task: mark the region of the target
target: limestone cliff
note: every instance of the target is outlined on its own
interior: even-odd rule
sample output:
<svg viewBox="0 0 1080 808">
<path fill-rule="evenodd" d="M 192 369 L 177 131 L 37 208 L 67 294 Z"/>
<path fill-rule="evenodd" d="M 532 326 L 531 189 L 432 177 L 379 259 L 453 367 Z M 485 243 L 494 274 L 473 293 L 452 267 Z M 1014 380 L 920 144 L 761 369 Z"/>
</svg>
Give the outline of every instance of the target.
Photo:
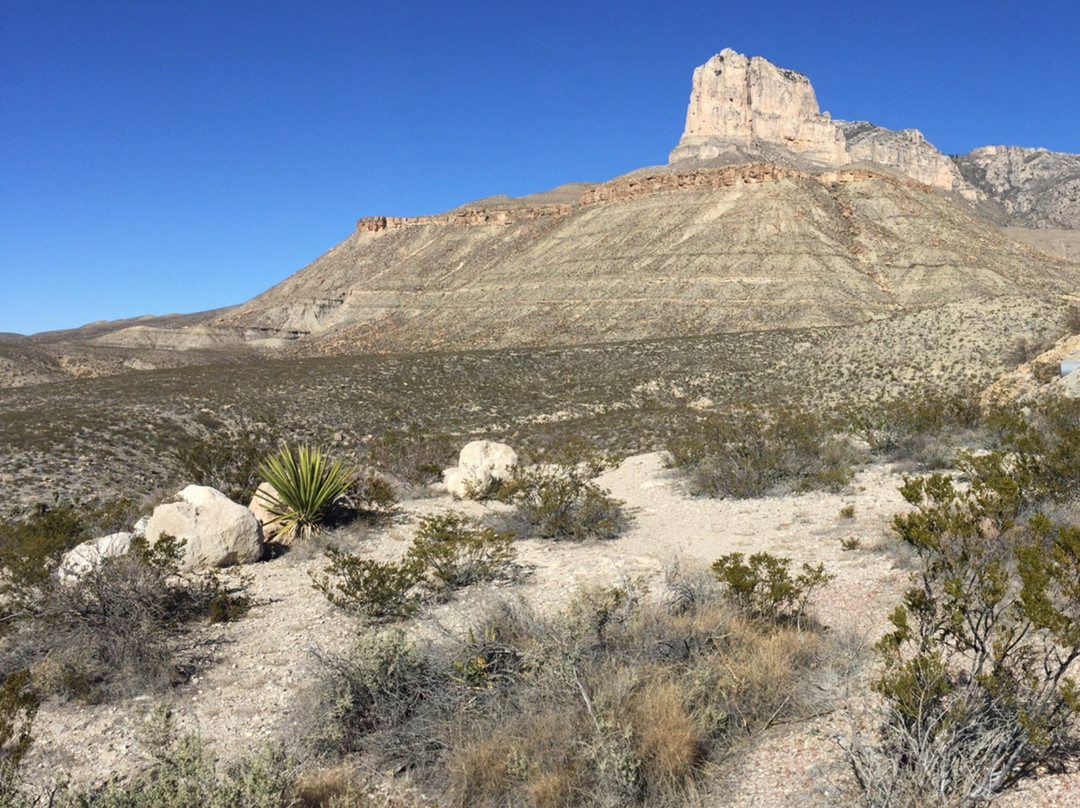
<svg viewBox="0 0 1080 808">
<path fill-rule="evenodd" d="M 684 134 L 670 161 L 675 162 L 688 158 L 711 159 L 736 151 L 737 147 L 752 149 L 759 142 L 781 145 L 817 164 L 832 166 L 846 162 L 843 136 L 827 115 L 820 114 L 813 88 L 804 75 L 777 67 L 761 57 L 748 58 L 728 48 L 694 71 L 691 95 Z"/>
<path fill-rule="evenodd" d="M 1080 229 L 1080 156 L 1039 149 L 999 146 L 985 146 L 953 159 L 967 182 L 978 188 L 988 201 L 998 207 L 997 216 L 1005 224 L 1041 229 L 1046 228 Z"/>
<path fill-rule="evenodd" d="M 918 130 L 893 131 L 865 122 L 850 123 L 832 120 L 828 113 L 821 113 L 812 87 L 806 75 L 778 67 L 761 57 L 749 58 L 727 48 L 694 71 L 684 135 L 669 157 L 669 164 L 730 162 L 748 159 L 761 159 L 801 168 L 834 168 L 853 163 L 867 163 L 885 167 L 922 183 L 976 199 L 977 195 L 951 160 L 926 141 Z"/>
</svg>

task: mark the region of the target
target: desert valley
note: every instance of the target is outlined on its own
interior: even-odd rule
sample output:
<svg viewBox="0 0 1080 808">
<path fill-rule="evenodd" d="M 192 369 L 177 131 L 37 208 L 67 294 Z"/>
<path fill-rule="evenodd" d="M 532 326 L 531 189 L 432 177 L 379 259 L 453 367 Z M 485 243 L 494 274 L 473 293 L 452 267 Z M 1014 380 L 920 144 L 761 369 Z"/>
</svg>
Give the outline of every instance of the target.
<svg viewBox="0 0 1080 808">
<path fill-rule="evenodd" d="M 517 198 L 492 196 L 431 216 L 393 217 L 366 210 L 349 237 L 294 274 L 243 304 L 207 312 L 95 323 L 69 331 L 0 336 L 0 676 L 0 805 L 429 806 L 1064 806 L 1080 803 L 1076 690 L 1080 634 L 1080 156 L 1006 145 L 944 155 L 918 132 L 831 119 L 803 74 L 725 49 L 694 71 L 685 127 L 666 164 Z M 307 475 L 324 499 L 299 508 L 289 491 Z"/>
</svg>

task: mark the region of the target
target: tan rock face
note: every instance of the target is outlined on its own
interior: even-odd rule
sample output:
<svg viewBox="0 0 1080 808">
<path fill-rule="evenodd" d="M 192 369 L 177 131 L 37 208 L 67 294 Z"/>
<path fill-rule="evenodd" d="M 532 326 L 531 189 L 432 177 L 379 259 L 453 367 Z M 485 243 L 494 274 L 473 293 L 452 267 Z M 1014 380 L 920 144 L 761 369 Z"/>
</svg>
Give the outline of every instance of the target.
<svg viewBox="0 0 1080 808">
<path fill-rule="evenodd" d="M 967 183 L 954 162 L 929 143 L 917 129 L 893 131 L 864 122 L 850 123 L 832 120 L 828 113 L 821 113 L 811 82 L 803 74 L 776 66 L 761 57 L 748 58 L 727 48 L 695 70 L 684 134 L 669 158 L 669 163 L 764 160 L 803 169 L 835 168 L 852 163 L 868 163 L 890 168 L 918 182 L 976 198 L 976 191 Z"/>
<path fill-rule="evenodd" d="M 919 182 L 947 190 L 957 190 L 970 199 L 975 199 L 974 190 L 968 187 L 955 163 L 926 140 L 922 133 L 915 129 L 893 131 L 864 122 L 849 123 L 839 122 L 838 126 L 844 134 L 849 161 L 871 163 L 890 167 Z"/>
<path fill-rule="evenodd" d="M 684 135 L 676 151 L 682 157 L 696 153 L 705 160 L 717 156 L 722 147 L 720 141 L 749 145 L 758 140 L 782 145 L 826 166 L 845 163 L 844 139 L 828 116 L 820 114 L 814 90 L 806 77 L 794 71 L 782 69 L 759 57 L 749 58 L 728 48 L 695 70 Z"/>
</svg>

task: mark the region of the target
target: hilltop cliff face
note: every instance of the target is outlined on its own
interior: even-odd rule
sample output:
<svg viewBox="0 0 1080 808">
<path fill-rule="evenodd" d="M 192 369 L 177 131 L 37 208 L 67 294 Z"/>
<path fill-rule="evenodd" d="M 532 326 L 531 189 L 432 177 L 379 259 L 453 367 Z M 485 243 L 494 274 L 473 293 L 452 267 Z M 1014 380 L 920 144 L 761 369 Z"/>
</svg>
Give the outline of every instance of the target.
<svg viewBox="0 0 1080 808">
<path fill-rule="evenodd" d="M 806 77 L 794 71 L 780 68 L 760 57 L 749 58 L 727 48 L 695 70 L 684 133 L 669 162 L 673 164 L 688 159 L 712 160 L 726 155 L 752 153 L 758 143 L 777 144 L 816 165 L 837 166 L 847 163 L 843 135 L 827 115 L 820 114 L 814 90 Z"/>
<path fill-rule="evenodd" d="M 694 71 L 685 129 L 679 143 L 669 156 L 670 166 L 736 160 L 756 156 L 802 167 L 835 168 L 853 163 L 868 163 L 892 169 L 919 182 L 949 191 L 956 191 L 973 200 L 977 195 L 952 161 L 927 142 L 919 131 L 912 129 L 896 132 L 864 122 L 833 121 L 827 113 L 821 114 L 811 82 L 799 72 L 777 67 L 761 57 L 749 58 L 727 48 Z"/>
<path fill-rule="evenodd" d="M 776 66 L 761 57 L 749 58 L 727 48 L 694 71 L 684 134 L 669 157 L 669 165 L 678 168 L 761 159 L 781 165 L 810 169 L 835 168 L 851 164 L 877 166 L 939 189 L 956 194 L 1002 225 L 1036 228 L 1080 229 L 1080 156 L 1016 147 L 983 147 L 953 158 L 938 151 L 917 129 L 891 130 L 866 122 L 835 121 L 819 110 L 816 96 L 807 76 Z"/>
</svg>

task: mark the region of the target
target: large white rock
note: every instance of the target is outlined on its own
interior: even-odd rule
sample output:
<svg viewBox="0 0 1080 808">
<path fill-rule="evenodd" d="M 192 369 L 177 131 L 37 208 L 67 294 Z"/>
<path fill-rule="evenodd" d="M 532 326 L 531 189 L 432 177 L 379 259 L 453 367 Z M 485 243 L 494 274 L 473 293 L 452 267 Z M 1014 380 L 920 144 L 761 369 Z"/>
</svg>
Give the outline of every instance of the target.
<svg viewBox="0 0 1080 808">
<path fill-rule="evenodd" d="M 281 521 L 274 521 L 274 515 L 267 506 L 267 502 L 278 497 L 278 493 L 272 484 L 264 481 L 260 484 L 248 506 L 249 510 L 256 516 L 262 527 L 264 540 L 268 541 L 274 538 L 281 529 Z"/>
<path fill-rule="evenodd" d="M 146 527 L 146 537 L 153 545 L 163 532 L 185 541 L 182 568 L 187 569 L 228 566 L 259 561 L 263 557 L 264 549 L 262 527 L 258 519 L 247 507 L 233 502 L 221 492 L 211 487 L 191 485 L 179 492 L 180 501 L 157 506 Z"/>
<path fill-rule="evenodd" d="M 448 492 L 458 499 L 474 498 L 482 498 L 490 493 L 497 484 L 509 478 L 518 464 L 518 456 L 510 446 L 496 442 L 483 440 L 470 442 L 460 452 L 458 466 L 443 471 L 443 480 Z"/>
<path fill-rule="evenodd" d="M 58 570 L 58 577 L 62 584 L 75 584 L 87 574 L 96 569 L 107 559 L 123 555 L 129 552 L 133 534 L 129 532 L 119 532 L 82 543 L 63 555 Z"/>
</svg>

